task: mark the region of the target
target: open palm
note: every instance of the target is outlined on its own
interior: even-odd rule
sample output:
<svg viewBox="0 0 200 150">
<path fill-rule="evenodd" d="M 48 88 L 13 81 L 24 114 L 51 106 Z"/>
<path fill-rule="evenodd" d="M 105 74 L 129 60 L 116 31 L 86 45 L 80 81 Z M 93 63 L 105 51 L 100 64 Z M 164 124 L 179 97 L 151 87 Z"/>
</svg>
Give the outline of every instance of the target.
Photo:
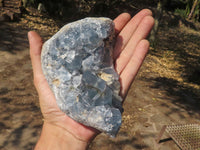
<svg viewBox="0 0 200 150">
<path fill-rule="evenodd" d="M 115 68 L 119 75 L 120 75 L 121 91 L 120 93 L 123 98 L 125 98 L 129 88 L 137 73 L 142 63 L 149 48 L 149 42 L 145 39 L 148 35 L 154 23 L 154 20 L 151 15 L 152 15 L 151 11 L 146 9 L 141 11 L 131 19 L 130 15 L 126 13 L 121 14 L 114 20 L 117 39 L 116 44 L 114 50 L 114 62 Z M 36 88 L 39 95 L 40 105 L 41 110 L 44 118 L 44 126 L 50 126 L 61 129 L 65 132 L 69 133 L 74 137 L 79 140 L 87 142 L 91 141 L 99 132 L 93 128 L 87 127 L 71 119 L 58 108 L 54 95 L 51 90 L 43 74 L 41 66 L 41 58 L 42 40 L 40 36 L 36 32 L 30 31 L 28 34 L 30 46 L 30 54 L 33 68 L 34 78 L 34 84 Z"/>
</svg>

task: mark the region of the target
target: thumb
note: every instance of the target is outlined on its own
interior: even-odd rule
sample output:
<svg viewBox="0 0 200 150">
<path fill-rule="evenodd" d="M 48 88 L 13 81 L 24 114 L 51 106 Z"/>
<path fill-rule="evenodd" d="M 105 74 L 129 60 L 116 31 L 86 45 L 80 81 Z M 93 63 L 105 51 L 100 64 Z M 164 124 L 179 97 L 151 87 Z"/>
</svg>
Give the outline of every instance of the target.
<svg viewBox="0 0 200 150">
<path fill-rule="evenodd" d="M 30 50 L 30 55 L 33 69 L 34 77 L 40 75 L 44 74 L 42 73 L 41 62 L 41 51 L 43 43 L 41 38 L 36 32 L 32 31 L 30 31 L 29 33 L 28 31 L 28 35 Z"/>
<path fill-rule="evenodd" d="M 48 107 L 52 106 L 52 108 L 56 106 L 56 101 L 55 103 L 54 95 L 50 89 L 50 88 L 44 75 L 42 70 L 41 61 L 41 54 L 42 46 L 43 44 L 42 39 L 36 32 L 32 31 L 30 31 L 29 33 L 28 31 L 28 36 L 30 48 L 30 54 L 33 70 L 34 80 L 34 84 L 39 95 L 40 99 L 40 105 L 43 113 L 45 110 L 45 108 L 50 108 Z"/>
<path fill-rule="evenodd" d="M 32 31 L 30 31 L 29 33 L 28 31 L 28 36 L 30 48 L 30 55 L 33 69 L 34 81 L 35 86 L 39 94 L 42 88 L 43 90 L 43 86 L 47 85 L 46 84 L 46 80 L 43 74 L 41 64 L 41 54 L 42 46 L 43 44 L 42 39 L 36 32 Z"/>
</svg>

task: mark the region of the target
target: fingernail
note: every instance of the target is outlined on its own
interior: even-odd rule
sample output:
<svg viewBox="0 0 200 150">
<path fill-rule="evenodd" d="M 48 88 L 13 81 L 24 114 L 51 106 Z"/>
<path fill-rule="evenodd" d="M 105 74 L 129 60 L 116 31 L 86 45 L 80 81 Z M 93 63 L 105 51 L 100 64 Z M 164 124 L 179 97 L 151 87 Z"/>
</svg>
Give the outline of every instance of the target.
<svg viewBox="0 0 200 150">
<path fill-rule="evenodd" d="M 31 31 L 29 31 L 28 34 L 28 40 L 30 41 L 32 36 L 31 33 Z"/>
</svg>

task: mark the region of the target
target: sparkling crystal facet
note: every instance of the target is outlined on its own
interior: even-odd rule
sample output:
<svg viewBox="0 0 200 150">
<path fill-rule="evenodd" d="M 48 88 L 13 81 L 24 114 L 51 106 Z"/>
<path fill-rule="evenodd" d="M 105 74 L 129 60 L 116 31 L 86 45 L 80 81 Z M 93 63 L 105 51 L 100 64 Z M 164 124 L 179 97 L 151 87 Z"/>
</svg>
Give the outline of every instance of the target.
<svg viewBox="0 0 200 150">
<path fill-rule="evenodd" d="M 73 119 L 88 126 L 91 126 L 112 136 L 116 135 L 121 124 L 121 113 L 123 109 L 121 105 L 122 99 L 119 95 L 120 86 L 118 74 L 114 70 L 112 57 L 114 40 L 114 23 L 108 18 L 87 18 L 65 25 L 64 27 L 43 45 L 42 54 L 42 68 L 45 76 L 55 96 L 58 105 L 60 109 Z"/>
</svg>

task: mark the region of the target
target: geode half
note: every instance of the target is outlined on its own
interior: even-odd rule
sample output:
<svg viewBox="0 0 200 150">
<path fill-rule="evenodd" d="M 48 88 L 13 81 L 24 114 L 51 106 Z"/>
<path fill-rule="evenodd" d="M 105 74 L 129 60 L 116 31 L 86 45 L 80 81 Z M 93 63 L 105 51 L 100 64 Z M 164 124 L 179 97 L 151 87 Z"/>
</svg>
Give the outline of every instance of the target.
<svg viewBox="0 0 200 150">
<path fill-rule="evenodd" d="M 42 50 L 42 69 L 49 85 L 54 93 L 59 108 L 74 120 L 87 126 L 91 126 L 112 136 L 116 135 L 121 124 L 121 113 L 123 109 L 121 105 L 122 99 L 119 95 L 120 86 L 118 74 L 114 70 L 112 57 L 114 40 L 115 35 L 114 30 L 114 24 L 112 20 L 108 18 L 86 18 L 66 25 L 50 39 L 44 43 Z"/>
</svg>

